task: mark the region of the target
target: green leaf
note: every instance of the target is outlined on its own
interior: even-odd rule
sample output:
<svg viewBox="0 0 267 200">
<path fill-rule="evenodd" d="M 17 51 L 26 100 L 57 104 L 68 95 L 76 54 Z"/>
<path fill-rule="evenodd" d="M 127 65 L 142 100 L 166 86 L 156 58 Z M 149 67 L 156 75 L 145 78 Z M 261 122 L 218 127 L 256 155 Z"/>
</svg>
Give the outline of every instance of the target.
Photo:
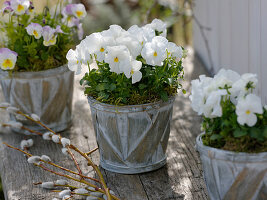
<svg viewBox="0 0 267 200">
<path fill-rule="evenodd" d="M 257 139 L 262 140 L 263 134 L 262 136 L 262 131 L 258 128 L 254 128 L 256 127 L 250 129 L 250 136 L 253 138 Z"/>
<path fill-rule="evenodd" d="M 41 59 L 43 60 L 47 60 L 49 56 L 50 55 L 46 52 L 45 52 L 41 54 Z"/>
<path fill-rule="evenodd" d="M 148 86 L 144 84 L 139 84 L 139 89 L 142 90 Z"/>
<path fill-rule="evenodd" d="M 235 130 L 233 134 L 234 134 L 234 137 L 241 137 L 247 135 L 247 132 L 245 131 L 239 130 L 241 129 L 236 129 L 238 130 Z"/>
<path fill-rule="evenodd" d="M 101 83 L 103 84 L 98 84 L 96 87 L 97 92 L 98 91 L 102 91 L 105 90 L 105 84 Z"/>
<path fill-rule="evenodd" d="M 168 95 L 166 91 L 161 91 L 160 94 L 161 98 L 163 101 L 167 101 L 168 99 Z"/>
<path fill-rule="evenodd" d="M 116 85 L 113 83 L 112 83 L 109 88 L 112 92 L 113 91 L 116 89 Z"/>
<path fill-rule="evenodd" d="M 217 140 L 222 138 L 224 137 L 218 134 L 214 134 L 209 138 L 212 140 Z"/>
</svg>

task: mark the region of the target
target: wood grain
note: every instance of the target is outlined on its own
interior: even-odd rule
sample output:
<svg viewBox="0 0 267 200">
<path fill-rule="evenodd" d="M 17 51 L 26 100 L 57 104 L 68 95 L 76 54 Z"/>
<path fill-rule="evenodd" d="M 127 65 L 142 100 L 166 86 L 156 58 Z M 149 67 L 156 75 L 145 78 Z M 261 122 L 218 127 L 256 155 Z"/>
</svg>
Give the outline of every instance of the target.
<svg viewBox="0 0 267 200">
<path fill-rule="evenodd" d="M 194 147 L 196 137 L 199 133 L 200 118 L 191 110 L 188 98 L 189 92 L 185 95 L 178 95 L 175 102 L 171 131 L 167 153 L 167 165 L 160 169 L 152 172 L 138 175 L 123 175 L 114 173 L 101 169 L 108 186 L 115 192 L 118 197 L 124 200 L 171 200 L 175 199 L 179 200 L 208 199 L 206 190 L 202 175 L 201 164 L 197 153 Z M 43 140 L 37 136 L 26 136 L 10 132 L 2 131 L 0 134 L 1 145 L 0 143 L 0 169 L 6 200 L 40 200 L 51 199 L 57 195 L 32 184 L 33 182 L 46 181 L 50 181 L 58 179 L 57 177 L 40 169 L 28 164 L 25 157 L 21 153 L 6 147 L 2 144 L 3 141 L 18 147 L 21 140 L 27 138 L 33 138 L 35 144 L 29 151 L 35 155 L 41 155 L 45 154 L 51 157 L 52 160 L 75 171 L 75 167 L 70 159 L 63 155 L 59 146 L 48 141 Z M 81 77 L 76 77 L 75 83 L 73 107 L 73 125 L 69 130 L 62 133 L 62 135 L 71 139 L 72 143 L 78 146 L 82 150 L 87 152 L 97 147 L 90 113 L 90 109 L 82 89 L 78 84 L 78 79 Z M 185 64 L 186 80 L 184 84 L 188 92 L 190 87 L 190 80 L 198 77 L 199 74 L 207 73 L 199 61 L 194 59 L 191 48 L 189 55 Z M 84 160 L 78 159 L 81 168 L 84 173 L 93 177 L 97 177 L 92 169 L 86 165 Z M 7 113 L 0 111 L 0 122 L 7 121 Z M 92 156 L 93 161 L 99 164 L 99 155 L 96 151 Z M 3 95 L 0 99 L 3 100 Z"/>
</svg>

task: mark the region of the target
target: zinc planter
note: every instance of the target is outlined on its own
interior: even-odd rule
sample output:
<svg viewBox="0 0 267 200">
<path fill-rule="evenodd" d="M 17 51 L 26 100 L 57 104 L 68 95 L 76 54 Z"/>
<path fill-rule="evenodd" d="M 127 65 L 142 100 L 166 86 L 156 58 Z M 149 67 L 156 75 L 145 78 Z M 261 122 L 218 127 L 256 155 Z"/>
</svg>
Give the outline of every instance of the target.
<svg viewBox="0 0 267 200">
<path fill-rule="evenodd" d="M 74 75 L 65 65 L 60 67 L 43 71 L 35 72 L 15 72 L 10 76 L 6 71 L 0 71 L 0 80 L 5 99 L 5 100 L 25 113 L 34 113 L 40 116 L 42 122 L 55 131 L 62 131 L 68 128 L 71 124 L 72 103 Z M 38 131 L 42 131 L 45 129 L 26 120 L 17 119 L 13 114 L 10 114 L 11 120 L 20 121 L 27 127 Z"/>
<path fill-rule="evenodd" d="M 203 145 L 201 138 L 202 134 L 197 137 L 196 141 L 197 149 L 200 154 L 201 159 L 204 173 L 204 177 L 208 191 L 211 200 L 260 200 L 267 199 L 267 152 L 251 154 L 252 153 L 237 153 L 214 148 Z"/>
<path fill-rule="evenodd" d="M 117 106 L 101 103 L 89 96 L 88 101 L 90 105 L 93 124 L 100 153 L 100 166 L 109 171 L 125 174 L 136 174 L 155 170 L 165 165 L 166 163 L 166 152 L 170 130 L 170 124 L 172 116 L 174 97 L 169 98 L 167 102 L 159 101 L 161 102 L 139 105 Z"/>
</svg>

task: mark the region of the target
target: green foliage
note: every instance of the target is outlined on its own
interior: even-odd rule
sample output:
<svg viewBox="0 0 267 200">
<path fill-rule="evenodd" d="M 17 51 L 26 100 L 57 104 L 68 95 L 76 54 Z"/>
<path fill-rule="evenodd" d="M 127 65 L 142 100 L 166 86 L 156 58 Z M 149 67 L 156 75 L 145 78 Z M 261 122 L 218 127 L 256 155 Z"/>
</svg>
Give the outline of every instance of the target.
<svg viewBox="0 0 267 200">
<path fill-rule="evenodd" d="M 85 85 L 85 95 L 92 96 L 96 99 L 104 103 L 119 105 L 132 105 L 148 103 L 157 101 L 161 99 L 164 101 L 168 101 L 168 97 L 175 95 L 177 93 L 177 89 L 181 89 L 182 86 L 180 82 L 183 78 L 183 72 L 182 61 L 178 62 L 171 58 L 167 58 L 164 62 L 164 66 L 152 66 L 144 63 L 142 59 L 143 64 L 141 69 L 142 75 L 141 81 L 134 84 L 132 84 L 132 80 L 127 78 L 124 74 L 118 74 L 111 72 L 108 64 L 98 62 L 98 69 L 93 69 L 86 73 L 80 83 Z M 137 60 L 141 61 L 142 57 L 138 57 Z"/>
<path fill-rule="evenodd" d="M 202 124 L 205 134 L 202 136 L 203 144 L 209 146 L 222 149 L 240 152 L 267 152 L 267 111 L 265 108 L 263 114 L 257 114 L 257 122 L 254 127 L 250 127 L 246 125 L 240 125 L 237 121 L 237 116 L 235 112 L 235 105 L 228 99 L 221 100 L 221 105 L 223 112 L 222 117 L 212 118 L 214 119 L 206 118 L 204 117 Z"/>
<path fill-rule="evenodd" d="M 67 63 L 66 56 L 67 51 L 73 46 L 73 38 L 74 30 L 70 28 L 64 23 L 61 22 L 62 18 L 62 15 L 52 16 L 49 12 L 48 8 L 46 7 L 41 14 L 35 15 L 34 17 L 30 17 L 27 13 L 20 16 L 9 14 L 9 22 L 0 22 L 0 31 L 5 33 L 7 40 L 5 46 L 10 49 L 18 53 L 17 62 L 15 68 L 11 71 L 39 71 L 58 67 L 62 65 Z M 44 26 L 48 25 L 55 29 L 57 25 L 60 25 L 64 33 L 59 33 L 57 36 L 57 41 L 55 45 L 51 46 L 43 46 L 43 37 L 36 39 L 32 36 L 28 35 L 26 28 L 31 22 L 40 24 L 40 25 Z"/>
</svg>

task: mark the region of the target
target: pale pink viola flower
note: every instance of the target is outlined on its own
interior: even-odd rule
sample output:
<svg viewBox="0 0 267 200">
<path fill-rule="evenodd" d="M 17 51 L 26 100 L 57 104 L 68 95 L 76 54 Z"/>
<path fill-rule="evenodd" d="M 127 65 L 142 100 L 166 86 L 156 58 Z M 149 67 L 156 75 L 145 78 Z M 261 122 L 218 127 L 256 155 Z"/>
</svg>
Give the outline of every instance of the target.
<svg viewBox="0 0 267 200">
<path fill-rule="evenodd" d="M 81 20 L 82 19 L 86 16 L 87 13 L 83 4 L 75 4 L 73 5 L 75 6 L 71 7 L 72 13 L 75 17 Z"/>
<path fill-rule="evenodd" d="M 15 52 L 7 48 L 0 48 L 0 68 L 3 70 L 10 70 L 14 69 L 17 59 L 18 54 Z"/>
<path fill-rule="evenodd" d="M 30 6 L 30 1 L 28 0 L 11 0 L 10 3 L 11 8 L 12 8 L 15 13 L 15 14 L 20 15 L 21 15 L 25 14 L 28 9 Z"/>
<path fill-rule="evenodd" d="M 30 35 L 35 37 L 35 39 L 40 39 L 42 35 L 43 31 L 43 29 L 41 25 L 37 23 L 32 23 L 30 24 L 26 27 L 27 34 L 28 33 Z"/>
<path fill-rule="evenodd" d="M 58 25 L 55 29 L 47 25 L 48 26 L 44 26 L 43 29 L 42 35 L 44 40 L 43 42 L 44 46 L 50 46 L 56 44 L 57 34 L 58 33 L 63 33 L 63 31 L 62 31 L 60 26 Z"/>
<path fill-rule="evenodd" d="M 2 14 L 3 12 L 3 14 L 7 12 L 12 12 L 13 10 L 11 6 L 11 5 L 10 1 L 5 1 L 3 4 L 1 11 Z"/>
</svg>

